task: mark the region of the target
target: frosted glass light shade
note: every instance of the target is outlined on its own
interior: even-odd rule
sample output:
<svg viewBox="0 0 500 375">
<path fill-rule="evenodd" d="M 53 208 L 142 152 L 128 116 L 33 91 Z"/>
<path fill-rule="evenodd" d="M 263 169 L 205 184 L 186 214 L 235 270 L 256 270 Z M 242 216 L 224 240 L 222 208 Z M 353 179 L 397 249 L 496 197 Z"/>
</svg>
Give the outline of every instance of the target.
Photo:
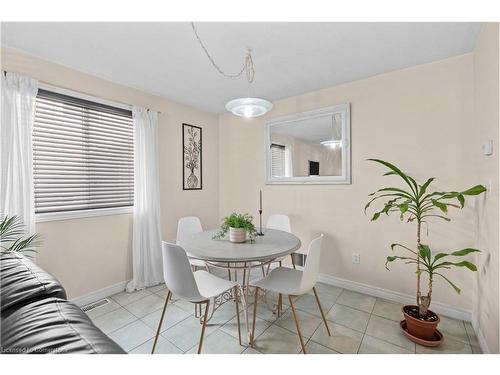
<svg viewBox="0 0 500 375">
<path fill-rule="evenodd" d="M 238 98 L 228 102 L 225 109 L 237 116 L 245 117 L 249 118 L 261 116 L 265 114 L 271 110 L 273 106 L 272 103 L 264 99 L 258 98 Z"/>
<path fill-rule="evenodd" d="M 319 142 L 322 143 L 320 144 L 326 147 L 333 148 L 331 149 L 340 148 L 342 144 L 343 143 L 339 140 L 326 140 L 328 141 L 323 141 Z"/>
</svg>

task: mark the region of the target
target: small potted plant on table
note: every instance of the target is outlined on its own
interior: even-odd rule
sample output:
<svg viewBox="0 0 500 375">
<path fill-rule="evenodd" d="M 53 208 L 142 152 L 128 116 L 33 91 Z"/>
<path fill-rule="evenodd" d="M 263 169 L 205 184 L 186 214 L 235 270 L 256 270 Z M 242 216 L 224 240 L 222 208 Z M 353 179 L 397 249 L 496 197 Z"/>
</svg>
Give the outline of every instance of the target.
<svg viewBox="0 0 500 375">
<path fill-rule="evenodd" d="M 241 243 L 246 242 L 247 238 L 251 241 L 253 241 L 257 232 L 253 223 L 253 217 L 248 214 L 241 214 L 233 213 L 228 216 L 223 218 L 221 228 L 219 232 L 214 236 L 215 239 L 219 239 L 224 237 L 229 232 L 229 241 L 235 243 Z"/>
<path fill-rule="evenodd" d="M 397 260 L 401 260 L 416 267 L 416 305 L 409 305 L 402 307 L 405 320 L 401 322 L 401 326 L 407 336 L 413 341 L 423 345 L 436 346 L 441 343 L 442 337 L 436 329 L 440 319 L 438 315 L 429 309 L 431 303 L 433 283 L 436 278 L 446 281 L 458 294 L 461 290 L 441 272 L 454 267 L 464 267 L 472 271 L 478 270 L 474 264 L 466 260 L 459 261 L 457 259 L 480 250 L 470 248 L 449 252 L 440 252 L 433 254 L 429 246 L 421 242 L 421 234 L 422 224 L 427 222 L 430 217 L 446 221 L 451 221 L 446 215 L 449 207 L 460 209 L 464 207 L 465 197 L 479 195 L 487 190 L 483 185 L 477 185 L 464 191 L 437 192 L 437 191 L 430 192 L 429 187 L 435 178 L 429 178 L 421 185 L 393 164 L 377 159 L 368 159 L 383 165 L 390 170 L 383 176 L 398 176 L 404 184 L 403 188 L 397 187 L 389 187 L 381 188 L 369 195 L 373 198 L 365 205 L 365 213 L 372 203 L 380 199 L 384 200 L 383 208 L 373 214 L 372 221 L 378 220 L 384 214 L 398 213 L 402 221 L 406 219 L 407 223 L 416 223 L 416 248 L 397 243 L 391 245 L 392 250 L 403 250 L 405 254 L 386 257 L 386 269 L 388 264 Z M 427 293 L 423 294 L 421 290 L 421 282 L 423 274 L 426 274 L 428 281 Z"/>
</svg>

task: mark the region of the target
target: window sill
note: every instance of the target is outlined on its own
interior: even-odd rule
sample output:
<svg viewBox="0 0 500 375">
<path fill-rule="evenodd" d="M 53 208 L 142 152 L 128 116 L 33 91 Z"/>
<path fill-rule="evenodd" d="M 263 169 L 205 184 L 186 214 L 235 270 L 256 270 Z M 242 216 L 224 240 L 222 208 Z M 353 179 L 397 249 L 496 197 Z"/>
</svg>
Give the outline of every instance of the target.
<svg viewBox="0 0 500 375">
<path fill-rule="evenodd" d="M 35 222 L 61 221 L 64 220 L 76 219 L 94 217 L 112 215 L 125 214 L 129 214 L 133 213 L 133 206 L 129 206 L 127 207 L 108 208 L 102 209 L 97 209 L 74 211 L 59 212 L 49 213 L 40 213 L 35 215 Z"/>
</svg>

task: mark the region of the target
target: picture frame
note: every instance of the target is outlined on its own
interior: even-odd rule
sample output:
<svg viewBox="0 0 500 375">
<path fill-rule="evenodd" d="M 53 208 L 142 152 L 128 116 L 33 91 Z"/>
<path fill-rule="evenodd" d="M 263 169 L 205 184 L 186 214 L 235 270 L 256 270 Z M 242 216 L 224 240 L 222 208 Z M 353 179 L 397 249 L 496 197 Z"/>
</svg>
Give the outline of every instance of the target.
<svg viewBox="0 0 500 375">
<path fill-rule="evenodd" d="M 183 183 L 183 190 L 202 190 L 202 128 L 194 125 L 183 123 L 182 127 L 183 165 L 182 169 Z"/>
</svg>

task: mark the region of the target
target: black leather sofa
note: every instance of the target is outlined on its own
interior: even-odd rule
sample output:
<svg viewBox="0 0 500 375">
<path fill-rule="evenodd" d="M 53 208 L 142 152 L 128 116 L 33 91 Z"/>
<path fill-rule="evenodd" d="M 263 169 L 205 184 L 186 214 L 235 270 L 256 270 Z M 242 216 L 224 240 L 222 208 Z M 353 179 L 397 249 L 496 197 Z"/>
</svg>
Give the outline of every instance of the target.
<svg viewBox="0 0 500 375">
<path fill-rule="evenodd" d="M 81 309 L 67 299 L 65 290 L 55 278 L 31 261 L 19 253 L 0 253 L 0 353 L 48 353 L 117 354 L 126 353 L 119 346 L 105 335 L 100 329 L 96 327 Z"/>
</svg>

